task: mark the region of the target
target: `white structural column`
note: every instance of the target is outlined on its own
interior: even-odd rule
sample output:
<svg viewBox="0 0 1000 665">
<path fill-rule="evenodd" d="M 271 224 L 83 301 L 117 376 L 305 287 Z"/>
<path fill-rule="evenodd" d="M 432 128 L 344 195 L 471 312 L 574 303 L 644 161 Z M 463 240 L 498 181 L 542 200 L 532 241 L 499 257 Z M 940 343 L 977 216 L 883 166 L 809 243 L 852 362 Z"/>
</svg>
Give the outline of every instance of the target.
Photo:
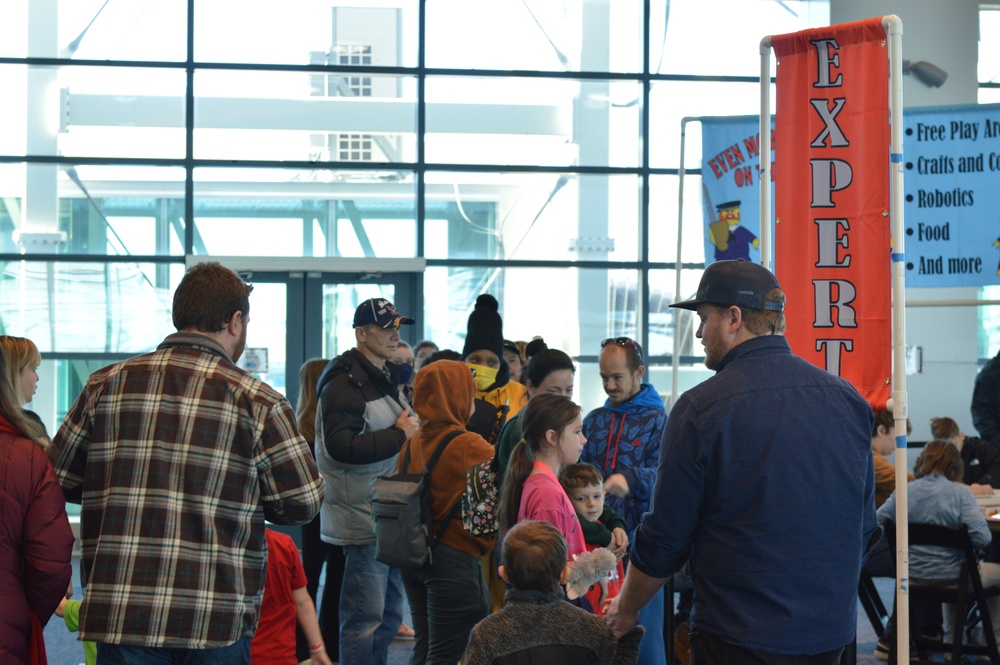
<svg viewBox="0 0 1000 665">
<path fill-rule="evenodd" d="M 57 138 L 59 127 L 59 109 L 58 70 L 53 67 L 28 67 L 25 100 L 27 108 L 26 134 L 28 155 L 57 155 Z M 57 230 L 58 221 L 57 166 L 46 164 L 31 164 L 26 166 L 26 189 L 22 209 L 21 232 L 44 232 Z M 58 57 L 57 26 L 58 0 L 32 0 L 28 4 L 28 57 Z"/>
<path fill-rule="evenodd" d="M 608 165 L 610 157 L 609 146 L 610 107 L 606 101 L 611 97 L 608 81 L 581 81 L 579 98 L 575 102 L 572 140 L 579 150 L 579 163 L 583 165 Z M 611 249 L 609 238 L 610 212 L 609 178 L 605 176 L 591 176 L 580 174 L 578 178 L 578 259 L 583 260 L 607 260 Z M 609 310 L 609 274 L 600 270 L 580 270 L 577 297 L 580 326 L 580 352 L 585 355 L 596 354 L 608 328 Z M 584 71 L 607 71 L 610 63 L 610 0 L 598 0 L 582 4 L 582 43 L 580 68 Z M 605 397 L 599 381 L 583 380 L 578 401 L 584 404 L 601 403 Z M 635 224 L 635 219 L 622 219 L 617 222 L 623 226 Z"/>
</svg>

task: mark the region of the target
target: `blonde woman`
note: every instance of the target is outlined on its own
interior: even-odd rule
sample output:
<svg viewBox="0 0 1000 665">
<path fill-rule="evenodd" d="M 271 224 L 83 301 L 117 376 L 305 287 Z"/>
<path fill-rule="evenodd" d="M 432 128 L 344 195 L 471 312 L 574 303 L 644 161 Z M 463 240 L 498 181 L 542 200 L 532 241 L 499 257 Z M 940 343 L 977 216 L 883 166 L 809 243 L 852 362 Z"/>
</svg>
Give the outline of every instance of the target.
<svg viewBox="0 0 1000 665">
<path fill-rule="evenodd" d="M 37 373 L 37 369 L 41 361 L 41 357 L 36 345 L 30 339 L 4 335 L 0 337 L 0 347 L 6 355 L 8 361 L 8 365 L 4 373 L 20 400 L 21 405 L 31 402 L 36 391 L 39 378 Z"/>
<path fill-rule="evenodd" d="M 0 339 L 0 348 L 6 356 L 7 360 L 6 368 L 3 373 L 4 377 L 14 389 L 15 397 L 21 406 L 31 402 L 36 391 L 39 378 L 37 369 L 41 361 L 41 357 L 37 347 L 30 339 L 19 337 L 3 335 Z M 24 410 L 24 414 L 42 428 L 47 445 L 48 435 L 40 418 L 32 411 Z"/>
<path fill-rule="evenodd" d="M 0 494 L 0 522 L 5 526 L 0 532 L 0 594 L 4 608 L 0 615 L 0 662 L 26 662 L 31 644 L 45 652 L 40 632 L 64 596 L 70 580 L 73 537 L 65 509 L 65 500 L 43 445 L 43 431 L 36 423 L 25 417 L 18 393 L 10 382 L 5 354 L 0 350 Z"/>
</svg>

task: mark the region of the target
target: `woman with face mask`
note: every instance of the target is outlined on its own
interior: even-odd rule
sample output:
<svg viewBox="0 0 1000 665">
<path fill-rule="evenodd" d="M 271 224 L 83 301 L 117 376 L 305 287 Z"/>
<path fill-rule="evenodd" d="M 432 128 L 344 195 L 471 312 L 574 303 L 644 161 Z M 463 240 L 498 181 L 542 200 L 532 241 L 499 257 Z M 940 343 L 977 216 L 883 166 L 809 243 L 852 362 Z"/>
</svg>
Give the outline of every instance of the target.
<svg viewBox="0 0 1000 665">
<path fill-rule="evenodd" d="M 413 390 L 415 375 L 415 358 L 413 350 L 410 344 L 400 338 L 396 352 L 392 360 L 399 366 L 399 386 L 403 397 L 408 404 L 412 404 L 413 396 Z"/>
<path fill-rule="evenodd" d="M 469 430 L 478 433 L 491 444 L 495 444 L 500 431 L 507 419 L 516 414 L 527 400 L 524 386 L 510 378 L 510 370 L 503 356 L 504 340 L 498 302 L 492 295 L 482 294 L 477 298 L 475 307 L 468 320 L 466 337 L 461 358 L 472 371 L 477 388 L 475 411 L 467 426 Z"/>
<path fill-rule="evenodd" d="M 503 356 L 504 340 L 498 302 L 492 295 L 482 294 L 477 298 L 474 310 L 468 318 L 466 338 L 461 358 L 472 371 L 477 390 L 473 412 L 466 426 L 468 431 L 477 433 L 494 446 L 507 419 L 516 415 L 527 401 L 527 394 L 523 385 L 510 379 L 509 367 Z M 496 611 L 503 607 L 505 586 L 497 575 L 495 553 L 492 549 L 482 562 L 484 577 L 490 593 L 491 611 Z"/>
</svg>

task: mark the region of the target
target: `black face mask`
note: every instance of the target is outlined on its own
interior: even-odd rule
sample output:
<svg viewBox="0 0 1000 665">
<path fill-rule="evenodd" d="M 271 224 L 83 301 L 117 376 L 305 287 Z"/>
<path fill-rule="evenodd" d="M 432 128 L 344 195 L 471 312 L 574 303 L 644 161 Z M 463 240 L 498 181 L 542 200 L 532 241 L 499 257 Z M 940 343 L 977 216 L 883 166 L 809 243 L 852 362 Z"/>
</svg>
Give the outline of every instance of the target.
<svg viewBox="0 0 1000 665">
<path fill-rule="evenodd" d="M 403 385 L 408 384 L 414 372 L 413 366 L 407 363 L 401 363 L 400 368 L 398 379 L 400 384 Z"/>
</svg>

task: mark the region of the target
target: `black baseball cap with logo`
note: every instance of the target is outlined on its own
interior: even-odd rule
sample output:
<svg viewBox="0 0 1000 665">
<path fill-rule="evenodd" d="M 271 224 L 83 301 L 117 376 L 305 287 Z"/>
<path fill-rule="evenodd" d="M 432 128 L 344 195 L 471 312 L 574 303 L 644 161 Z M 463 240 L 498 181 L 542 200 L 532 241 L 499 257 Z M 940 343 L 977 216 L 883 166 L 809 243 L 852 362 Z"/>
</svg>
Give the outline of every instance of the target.
<svg viewBox="0 0 1000 665">
<path fill-rule="evenodd" d="M 382 298 L 371 298 L 361 303 L 355 311 L 353 324 L 355 328 L 367 325 L 375 325 L 381 328 L 386 329 L 406 324 L 415 324 L 414 318 L 401 316 L 390 301 Z"/>
<path fill-rule="evenodd" d="M 784 304 L 780 302 L 766 302 L 765 298 L 772 289 L 780 287 L 774 275 L 765 267 L 742 259 L 717 261 L 709 265 L 704 272 L 694 299 L 675 303 L 669 306 L 695 311 L 700 304 L 712 304 L 727 307 L 735 305 L 743 308 L 761 310 L 783 311 Z"/>
</svg>

